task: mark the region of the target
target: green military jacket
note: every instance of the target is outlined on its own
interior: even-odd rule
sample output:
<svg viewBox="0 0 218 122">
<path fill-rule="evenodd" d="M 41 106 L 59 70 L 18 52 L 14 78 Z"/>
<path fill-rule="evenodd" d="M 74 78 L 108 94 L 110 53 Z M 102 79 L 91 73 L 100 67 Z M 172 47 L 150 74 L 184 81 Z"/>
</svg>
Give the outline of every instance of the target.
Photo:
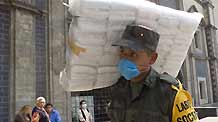
<svg viewBox="0 0 218 122">
<path fill-rule="evenodd" d="M 143 84 L 136 85 L 132 84 L 128 81 L 122 77 L 119 79 L 117 83 L 113 86 L 112 87 L 111 102 L 108 109 L 109 115 L 111 119 L 111 122 L 171 122 L 172 111 L 174 96 L 175 98 L 176 92 L 170 87 L 172 84 L 176 85 L 177 83 L 176 79 L 171 76 L 167 74 L 161 74 L 157 73 L 153 68 L 144 80 Z"/>
</svg>

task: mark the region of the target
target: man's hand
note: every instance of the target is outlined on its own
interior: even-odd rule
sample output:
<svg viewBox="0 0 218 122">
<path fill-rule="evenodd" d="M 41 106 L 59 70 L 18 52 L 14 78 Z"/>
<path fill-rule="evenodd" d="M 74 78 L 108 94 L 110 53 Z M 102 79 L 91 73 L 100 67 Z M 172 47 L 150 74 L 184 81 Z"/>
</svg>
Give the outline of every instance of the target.
<svg viewBox="0 0 218 122">
<path fill-rule="evenodd" d="M 36 113 L 33 113 L 32 120 L 32 122 L 39 122 L 40 117 L 38 112 L 34 112 Z"/>
</svg>

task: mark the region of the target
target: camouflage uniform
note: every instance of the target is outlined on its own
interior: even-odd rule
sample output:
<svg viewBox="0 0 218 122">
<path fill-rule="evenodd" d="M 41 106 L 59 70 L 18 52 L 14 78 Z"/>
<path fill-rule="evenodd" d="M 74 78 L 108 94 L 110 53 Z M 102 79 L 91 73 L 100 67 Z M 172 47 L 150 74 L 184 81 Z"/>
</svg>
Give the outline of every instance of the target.
<svg viewBox="0 0 218 122">
<path fill-rule="evenodd" d="M 177 83 L 176 79 L 169 75 L 165 73 L 166 74 L 161 74 L 157 73 L 152 67 L 149 73 L 142 84 L 133 84 L 129 81 L 125 80 L 122 76 L 114 86 L 112 86 L 112 100 L 108 109 L 109 111 L 109 115 L 111 119 L 111 122 L 171 122 L 172 111 L 173 103 L 176 92 L 170 87 L 172 84 L 177 86 L 178 81 Z"/>
</svg>

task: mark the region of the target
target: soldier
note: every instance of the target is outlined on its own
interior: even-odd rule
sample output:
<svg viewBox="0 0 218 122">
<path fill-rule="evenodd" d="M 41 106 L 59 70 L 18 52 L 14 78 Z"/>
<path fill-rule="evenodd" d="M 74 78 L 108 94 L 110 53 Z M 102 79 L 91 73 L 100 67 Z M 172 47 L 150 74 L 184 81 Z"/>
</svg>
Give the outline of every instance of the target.
<svg viewBox="0 0 218 122">
<path fill-rule="evenodd" d="M 152 64 L 154 64 L 158 56 L 156 50 L 159 40 L 159 34 L 151 29 L 141 25 L 128 25 L 125 30 L 123 34 L 122 39 L 114 43 L 113 42 L 113 46 L 120 46 L 120 60 L 118 64 L 118 69 L 122 76 L 121 76 L 116 84 L 112 86 L 111 102 L 110 102 L 108 110 L 111 122 L 197 122 L 198 118 L 194 109 L 192 105 L 192 101 L 190 95 L 183 89 L 181 84 L 178 80 L 166 73 L 160 74 L 151 67 Z"/>
</svg>

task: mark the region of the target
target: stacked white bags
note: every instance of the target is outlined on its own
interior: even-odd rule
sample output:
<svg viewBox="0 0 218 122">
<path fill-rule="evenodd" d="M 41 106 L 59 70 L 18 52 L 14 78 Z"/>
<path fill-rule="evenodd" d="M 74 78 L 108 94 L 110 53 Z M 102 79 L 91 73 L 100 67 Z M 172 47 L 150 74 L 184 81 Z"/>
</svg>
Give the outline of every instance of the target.
<svg viewBox="0 0 218 122">
<path fill-rule="evenodd" d="M 120 39 L 126 25 L 134 23 L 147 26 L 157 31 L 160 35 L 160 41 L 157 50 L 159 54 L 158 60 L 154 66 L 155 69 L 160 72 L 167 72 L 172 75 L 176 76 L 184 60 L 192 39 L 194 33 L 197 28 L 202 17 L 202 14 L 184 12 L 157 5 L 148 1 L 140 0 L 70 0 L 69 11 L 74 17 L 70 26 L 69 35 L 69 46 L 67 50 L 67 65 L 65 70 L 61 74 L 60 82 L 67 91 L 75 91 L 90 90 L 109 86 L 115 83 L 120 76 L 116 67 L 118 60 L 119 62 L 118 48 L 111 46 L 112 42 Z M 84 52 L 80 52 L 80 50 L 87 50 Z"/>
</svg>

